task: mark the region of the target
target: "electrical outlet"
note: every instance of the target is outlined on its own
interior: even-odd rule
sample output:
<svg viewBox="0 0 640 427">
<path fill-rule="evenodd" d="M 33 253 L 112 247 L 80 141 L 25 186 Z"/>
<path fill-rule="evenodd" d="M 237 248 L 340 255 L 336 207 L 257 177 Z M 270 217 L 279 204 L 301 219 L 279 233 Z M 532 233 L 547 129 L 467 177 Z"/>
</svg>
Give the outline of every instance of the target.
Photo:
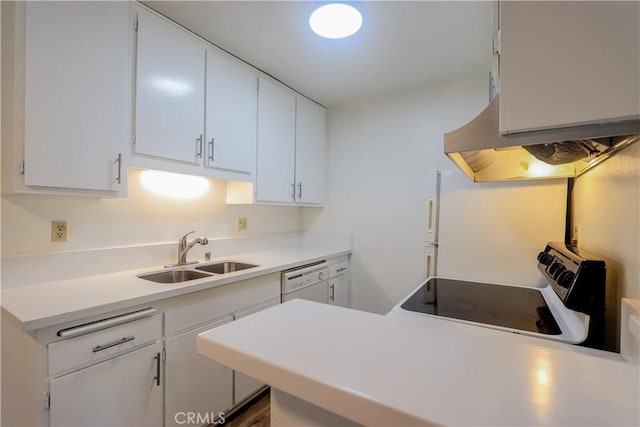
<svg viewBox="0 0 640 427">
<path fill-rule="evenodd" d="M 51 237 L 51 242 L 62 242 L 67 241 L 68 235 L 68 222 L 64 220 L 52 220 Z"/>
<path fill-rule="evenodd" d="M 240 217 L 238 218 L 237 219 L 237 231 L 246 231 L 247 229 L 247 218 L 245 217 Z"/>
</svg>

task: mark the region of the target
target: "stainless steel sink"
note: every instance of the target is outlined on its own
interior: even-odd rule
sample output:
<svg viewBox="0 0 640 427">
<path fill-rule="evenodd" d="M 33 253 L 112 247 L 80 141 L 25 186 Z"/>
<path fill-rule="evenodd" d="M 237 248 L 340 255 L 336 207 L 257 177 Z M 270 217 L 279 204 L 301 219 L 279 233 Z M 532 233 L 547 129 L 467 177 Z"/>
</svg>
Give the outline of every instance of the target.
<svg viewBox="0 0 640 427">
<path fill-rule="evenodd" d="M 176 283 L 198 279 L 206 277 L 210 277 L 212 275 L 192 270 L 179 270 L 170 270 L 152 273 L 143 274 L 138 276 L 143 279 L 148 280 L 159 283 Z"/>
<path fill-rule="evenodd" d="M 258 267 L 258 265 L 237 262 L 229 261 L 225 261 L 196 267 L 196 269 L 216 274 L 222 274 Z"/>
</svg>

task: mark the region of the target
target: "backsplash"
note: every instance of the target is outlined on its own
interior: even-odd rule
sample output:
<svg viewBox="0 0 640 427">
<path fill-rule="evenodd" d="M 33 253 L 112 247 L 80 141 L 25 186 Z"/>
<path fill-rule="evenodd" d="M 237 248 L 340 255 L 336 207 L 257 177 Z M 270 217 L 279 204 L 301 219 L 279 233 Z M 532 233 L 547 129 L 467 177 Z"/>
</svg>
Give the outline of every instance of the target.
<svg viewBox="0 0 640 427">
<path fill-rule="evenodd" d="M 188 200 L 174 200 L 164 199 L 148 192 L 140 185 L 140 170 L 130 168 L 128 172 L 128 194 L 126 198 L 105 199 L 101 198 L 15 194 L 2 197 L 2 256 L 50 253 L 125 246 L 176 242 L 180 236 L 192 230 L 198 235 L 216 238 L 295 232 L 302 232 L 302 215 L 300 207 L 241 205 L 226 205 L 226 182 L 210 179 L 209 191 L 199 198 Z M 51 243 L 51 220 L 66 220 L 69 224 L 69 238 L 67 242 Z M 248 221 L 247 231 L 236 232 L 236 217 L 246 217 Z"/>
</svg>

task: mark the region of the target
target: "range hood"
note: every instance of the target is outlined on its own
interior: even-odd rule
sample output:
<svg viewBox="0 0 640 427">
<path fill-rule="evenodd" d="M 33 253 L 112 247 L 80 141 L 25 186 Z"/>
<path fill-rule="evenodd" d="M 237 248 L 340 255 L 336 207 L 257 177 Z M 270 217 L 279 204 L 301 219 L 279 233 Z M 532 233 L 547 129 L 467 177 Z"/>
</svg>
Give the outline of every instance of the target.
<svg viewBox="0 0 640 427">
<path fill-rule="evenodd" d="M 508 135 L 502 136 L 499 131 L 499 110 L 500 96 L 499 92 L 480 115 L 470 122 L 457 130 L 445 134 L 444 141 L 445 153 L 465 174 L 475 182 L 522 180 L 545 178 L 576 177 L 605 160 L 610 156 L 640 139 L 640 120 L 626 120 L 602 124 L 578 126 Z"/>
</svg>

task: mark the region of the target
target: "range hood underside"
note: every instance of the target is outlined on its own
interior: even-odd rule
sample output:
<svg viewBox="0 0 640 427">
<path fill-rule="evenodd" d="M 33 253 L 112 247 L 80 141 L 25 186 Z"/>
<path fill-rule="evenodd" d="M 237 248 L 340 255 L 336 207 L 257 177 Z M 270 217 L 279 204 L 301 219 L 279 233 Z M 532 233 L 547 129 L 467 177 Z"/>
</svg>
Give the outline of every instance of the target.
<svg viewBox="0 0 640 427">
<path fill-rule="evenodd" d="M 640 139 L 640 119 L 636 118 L 598 125 L 586 125 L 503 136 L 499 134 L 499 94 L 478 117 L 459 129 L 445 135 L 445 152 L 467 176 L 476 182 L 523 180 L 547 178 L 576 177 L 608 158 L 613 154 Z M 580 151 L 577 147 L 585 150 L 584 158 L 568 163 L 558 164 L 551 154 L 555 150 L 563 154 Z M 536 158 L 531 152 L 544 161 Z M 551 158 L 545 159 L 545 154 Z"/>
</svg>

